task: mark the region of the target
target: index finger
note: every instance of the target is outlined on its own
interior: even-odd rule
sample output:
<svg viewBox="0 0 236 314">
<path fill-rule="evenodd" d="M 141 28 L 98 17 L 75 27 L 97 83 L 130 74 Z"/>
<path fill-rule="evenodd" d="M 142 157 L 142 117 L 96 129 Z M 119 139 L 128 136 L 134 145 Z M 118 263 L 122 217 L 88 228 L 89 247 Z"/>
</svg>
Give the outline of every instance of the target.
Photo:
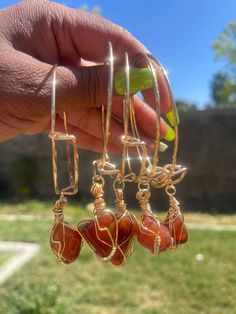
<svg viewBox="0 0 236 314">
<path fill-rule="evenodd" d="M 63 31 L 57 31 L 55 34 L 59 46 L 63 45 L 67 42 L 72 40 L 78 54 L 78 58 L 100 63 L 105 61 L 107 50 L 107 45 L 109 41 L 112 43 L 114 54 L 114 61 L 116 66 L 123 66 L 124 58 L 124 53 L 127 52 L 131 61 L 138 53 L 149 53 L 148 49 L 125 29 L 99 16 L 82 11 L 68 8 L 62 5 L 56 4 L 51 4 L 58 14 L 53 15 L 52 19 L 56 19 L 57 29 L 63 28 Z M 159 68 L 157 68 L 159 80 L 159 88 L 161 104 L 161 110 L 163 114 L 169 111 L 171 107 L 171 99 L 168 91 L 168 87 L 163 76 Z M 149 91 L 145 91 L 144 94 L 150 106 L 154 108 L 155 104 Z"/>
</svg>

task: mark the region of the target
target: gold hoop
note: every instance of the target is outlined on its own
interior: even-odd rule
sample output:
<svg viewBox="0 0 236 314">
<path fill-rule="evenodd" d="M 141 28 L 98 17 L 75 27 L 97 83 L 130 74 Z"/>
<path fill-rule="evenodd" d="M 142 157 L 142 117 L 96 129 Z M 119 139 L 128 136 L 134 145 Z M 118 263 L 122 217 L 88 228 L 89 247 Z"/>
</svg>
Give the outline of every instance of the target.
<svg viewBox="0 0 236 314">
<path fill-rule="evenodd" d="M 56 130 L 56 75 L 57 65 L 55 64 L 52 70 L 52 81 L 51 104 L 51 132 L 49 136 L 52 142 L 52 159 L 53 177 L 55 193 L 59 194 L 63 193 L 65 195 L 75 195 L 78 191 L 78 183 L 79 175 L 78 162 L 79 158 L 77 148 L 77 140 L 75 136 L 71 134 L 68 134 L 67 123 L 66 118 L 66 114 L 64 111 L 64 125 L 66 133 L 58 132 Z M 67 163 L 70 185 L 66 187 L 59 188 L 58 176 L 57 147 L 57 141 L 62 141 L 66 142 L 67 148 Z M 71 144 L 73 151 L 73 161 L 74 174 L 72 174 L 71 164 L 70 149 Z"/>
</svg>

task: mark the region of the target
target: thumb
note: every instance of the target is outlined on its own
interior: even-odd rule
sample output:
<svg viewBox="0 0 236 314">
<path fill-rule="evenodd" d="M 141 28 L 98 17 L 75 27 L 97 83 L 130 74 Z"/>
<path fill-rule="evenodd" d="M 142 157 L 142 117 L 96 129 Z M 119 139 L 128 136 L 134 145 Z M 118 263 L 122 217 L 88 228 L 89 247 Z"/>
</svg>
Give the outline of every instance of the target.
<svg viewBox="0 0 236 314">
<path fill-rule="evenodd" d="M 83 108 L 106 104 L 107 100 L 108 69 L 108 67 L 103 65 L 96 65 L 94 66 L 85 66 L 78 68 L 59 66 L 57 68 L 57 102 L 58 110 L 71 109 L 78 108 Z"/>
<path fill-rule="evenodd" d="M 3 97 L 6 99 L 7 109 L 11 114 L 15 114 L 30 118 L 35 115 L 48 116 L 50 112 L 50 101 L 52 86 L 52 70 L 53 66 L 38 60 L 28 55 L 13 49 L 8 55 L 2 58 L 1 65 L 7 70 L 0 83 L 0 88 L 4 93 Z M 105 104 L 107 99 L 107 89 L 108 67 L 101 65 L 96 66 L 89 66 L 77 68 L 62 66 L 57 67 L 56 77 L 57 81 L 56 90 L 56 108 L 57 112 L 61 112 L 70 109 L 90 107 Z"/>
</svg>

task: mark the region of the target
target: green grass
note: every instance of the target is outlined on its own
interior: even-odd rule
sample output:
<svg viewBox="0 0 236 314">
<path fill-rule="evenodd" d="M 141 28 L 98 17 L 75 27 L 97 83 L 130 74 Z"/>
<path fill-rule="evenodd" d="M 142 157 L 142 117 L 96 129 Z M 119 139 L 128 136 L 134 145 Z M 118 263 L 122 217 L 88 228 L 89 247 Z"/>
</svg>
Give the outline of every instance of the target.
<svg viewBox="0 0 236 314">
<path fill-rule="evenodd" d="M 0 240 L 7 240 L 33 242 L 39 243 L 41 247 L 39 254 L 27 264 L 0 288 L 0 314 L 68 314 L 72 313 L 91 314 L 129 314 L 202 313 L 211 314 L 236 312 L 236 300 L 235 296 L 236 276 L 235 266 L 236 260 L 236 252 L 235 247 L 236 236 L 235 232 L 189 231 L 189 242 L 181 247 L 175 252 L 165 252 L 156 257 L 152 256 L 149 252 L 136 243 L 134 252 L 124 267 L 117 268 L 109 264 L 100 264 L 85 244 L 78 261 L 66 267 L 57 262 L 48 245 L 48 237 L 51 225 L 50 221 L 43 220 L 41 221 L 17 221 L 7 222 L 0 221 Z M 42 210 L 45 215 L 51 216 L 49 203 L 40 203 L 41 209 L 37 211 L 38 215 Z M 74 225 L 83 216 L 88 216 L 87 212 L 77 208 L 77 218 L 73 218 Z M 198 252 L 205 257 L 201 262 L 196 259 Z"/>
<path fill-rule="evenodd" d="M 49 201 L 28 200 L 23 203 L 10 204 L 8 203 L 0 202 L 0 214 L 9 214 L 20 215 L 24 214 L 39 215 L 46 218 L 50 218 L 52 212 L 54 202 L 55 204 L 56 197 L 55 200 Z M 236 225 L 236 214 L 230 215 L 225 215 L 221 214 L 213 215 L 205 213 L 185 212 L 184 214 L 187 222 L 192 223 L 192 222 L 199 223 L 214 223 L 225 224 L 227 225 L 232 224 Z M 70 199 L 70 205 L 66 208 L 66 212 L 67 216 L 77 216 L 79 213 L 84 212 L 84 208 L 73 200 Z M 86 206 L 91 209 L 91 203 Z M 161 216 L 166 213 L 160 213 L 160 217 Z"/>
<path fill-rule="evenodd" d="M 0 267 L 8 260 L 13 256 L 13 253 L 9 252 L 0 252 Z"/>
</svg>

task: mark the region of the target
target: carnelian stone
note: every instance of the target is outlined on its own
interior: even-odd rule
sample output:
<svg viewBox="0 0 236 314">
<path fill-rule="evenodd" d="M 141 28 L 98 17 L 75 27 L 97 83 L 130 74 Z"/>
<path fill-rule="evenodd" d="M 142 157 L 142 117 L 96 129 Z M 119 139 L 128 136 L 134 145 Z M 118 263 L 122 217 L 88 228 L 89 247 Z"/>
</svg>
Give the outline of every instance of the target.
<svg viewBox="0 0 236 314">
<path fill-rule="evenodd" d="M 118 233 L 117 248 L 114 256 L 111 260 L 112 264 L 117 265 L 122 265 L 126 262 L 127 257 L 131 255 L 133 246 L 133 241 L 136 234 L 137 224 L 137 222 L 135 216 L 127 211 L 124 212 L 124 213 L 116 215 L 118 223 Z"/>
<path fill-rule="evenodd" d="M 105 258 L 109 257 L 115 249 L 116 242 L 115 244 L 116 239 L 117 229 L 117 221 L 115 216 L 113 212 L 106 210 L 102 210 L 104 211 L 98 213 L 95 217 L 82 221 L 78 225 L 78 230 L 82 236 L 93 250 L 98 257 Z"/>
<path fill-rule="evenodd" d="M 148 249 L 153 253 L 151 254 L 157 254 L 165 250 L 170 246 L 171 242 L 171 236 L 170 232 L 166 226 L 160 224 L 156 217 L 151 215 L 143 215 L 141 219 L 141 222 L 137 231 L 137 239 L 141 245 L 142 245 Z M 159 248 L 158 247 L 158 236 L 160 237 L 160 241 Z"/>
<path fill-rule="evenodd" d="M 185 243 L 188 239 L 188 234 L 187 229 L 184 223 L 184 218 L 182 214 L 180 212 L 174 219 L 170 219 L 168 215 L 162 224 L 167 227 L 170 231 L 173 238 L 176 244 L 176 245 Z"/>
<path fill-rule="evenodd" d="M 53 252 L 59 259 L 61 261 L 65 264 L 69 264 L 73 262 L 78 258 L 82 245 L 82 238 L 77 230 L 67 225 L 62 222 L 58 222 L 60 223 L 55 223 L 51 232 L 50 241 L 50 246 Z"/>
</svg>

